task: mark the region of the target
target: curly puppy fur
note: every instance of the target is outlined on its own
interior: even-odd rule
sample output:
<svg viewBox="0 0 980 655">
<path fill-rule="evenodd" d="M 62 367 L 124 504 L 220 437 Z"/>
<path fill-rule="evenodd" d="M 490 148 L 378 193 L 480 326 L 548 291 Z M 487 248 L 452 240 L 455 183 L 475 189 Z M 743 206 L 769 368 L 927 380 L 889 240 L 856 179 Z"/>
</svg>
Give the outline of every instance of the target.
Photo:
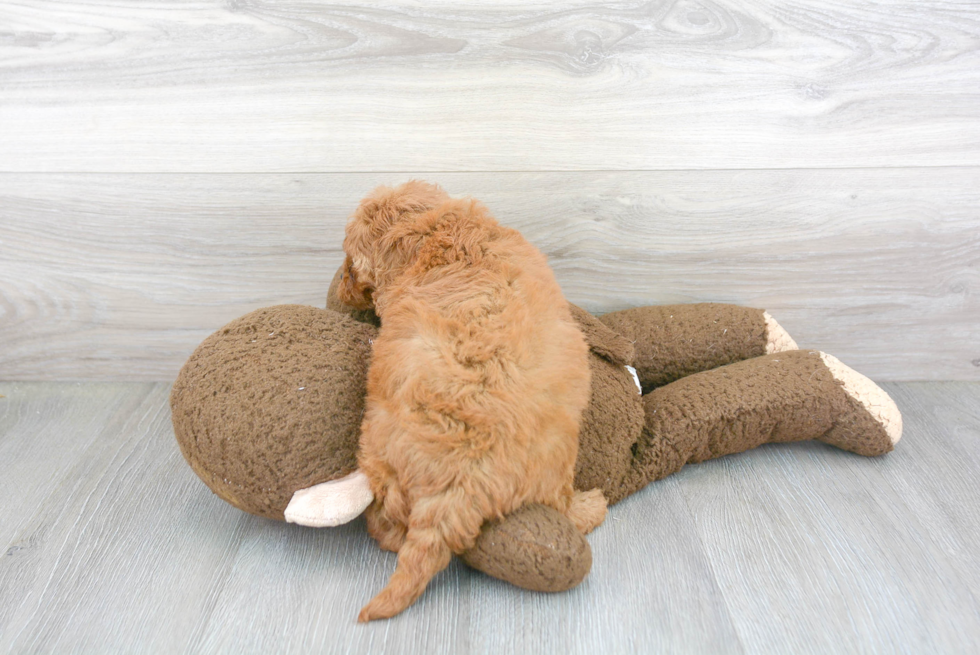
<svg viewBox="0 0 980 655">
<path fill-rule="evenodd" d="M 393 188 L 379 188 L 361 203 L 346 227 L 347 268 L 338 294 L 343 301 L 361 308 L 374 307 L 383 324 L 374 345 L 358 461 L 376 497 L 367 514 L 369 532 L 383 548 L 398 552 L 398 565 L 386 588 L 359 612 L 359 621 L 391 617 L 414 603 L 434 575 L 448 565 L 452 555 L 471 548 L 485 520 L 498 519 L 528 502 L 544 503 L 567 515 L 585 533 L 603 521 L 607 506 L 601 492 L 576 493 L 572 489 L 581 414 L 588 401 L 590 376 L 586 344 L 544 256 L 517 232 L 499 225 L 477 201 L 452 199 L 437 186 L 415 181 Z"/>
</svg>

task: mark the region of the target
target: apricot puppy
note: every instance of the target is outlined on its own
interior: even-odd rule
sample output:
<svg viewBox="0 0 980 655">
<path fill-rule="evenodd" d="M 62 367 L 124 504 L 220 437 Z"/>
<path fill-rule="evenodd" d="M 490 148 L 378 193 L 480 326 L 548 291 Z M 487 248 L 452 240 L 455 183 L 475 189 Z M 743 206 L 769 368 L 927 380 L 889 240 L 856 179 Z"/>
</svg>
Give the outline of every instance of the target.
<svg viewBox="0 0 980 655">
<path fill-rule="evenodd" d="M 369 479 L 375 500 L 367 511 L 368 530 L 383 548 L 398 552 L 398 565 L 388 584 L 359 614 L 360 622 L 396 615 L 415 601 L 435 574 L 447 566 L 452 555 L 471 548 L 485 520 L 497 519 L 529 502 L 544 503 L 567 515 L 585 533 L 603 521 L 607 503 L 599 490 L 578 494 L 572 489 L 581 414 L 589 399 L 588 349 L 544 256 L 516 231 L 500 226 L 477 201 L 452 199 L 437 186 L 414 181 L 395 188 L 380 187 L 361 203 L 347 225 L 344 247 L 348 259 L 339 299 L 363 309 L 373 305 L 383 324 L 374 345 L 360 445 L 359 466 Z"/>
</svg>

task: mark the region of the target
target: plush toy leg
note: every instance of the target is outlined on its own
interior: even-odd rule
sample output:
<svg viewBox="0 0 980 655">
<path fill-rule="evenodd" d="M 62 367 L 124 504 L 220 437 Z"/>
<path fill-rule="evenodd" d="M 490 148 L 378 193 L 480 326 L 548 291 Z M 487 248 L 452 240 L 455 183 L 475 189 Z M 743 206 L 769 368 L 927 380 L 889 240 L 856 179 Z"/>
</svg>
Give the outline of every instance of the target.
<svg viewBox="0 0 980 655">
<path fill-rule="evenodd" d="M 796 349 L 797 345 L 785 330 L 767 313 L 762 310 L 724 304 L 703 303 L 701 304 L 653 306 L 630 309 L 603 315 L 599 320 L 615 332 L 634 342 L 636 352 L 633 365 L 637 369 L 644 393 L 689 375 L 758 356 Z"/>
<path fill-rule="evenodd" d="M 609 499 L 614 502 L 655 480 L 676 472 L 686 464 L 744 451 L 766 443 L 817 439 L 857 454 L 872 456 L 889 452 L 901 436 L 901 415 L 891 398 L 871 381 L 827 355 L 814 351 L 795 350 L 755 358 L 682 378 L 645 396 L 646 422 L 641 440 L 636 444 L 633 464 L 620 493 Z"/>
<path fill-rule="evenodd" d="M 765 443 L 816 439 L 862 455 L 877 455 L 890 451 L 901 436 L 901 416 L 893 401 L 877 385 L 833 358 L 820 352 L 795 350 L 756 358 L 692 375 L 649 393 L 643 400 L 646 421 L 640 440 L 635 444 L 632 464 L 623 485 L 604 489 L 611 504 L 688 464 L 749 449 Z M 561 591 L 577 585 L 589 571 L 592 557 L 587 543 L 571 521 L 551 508 L 532 504 L 498 522 L 486 524 L 474 547 L 462 556 L 473 567 L 524 588 L 541 591 Z"/>
</svg>

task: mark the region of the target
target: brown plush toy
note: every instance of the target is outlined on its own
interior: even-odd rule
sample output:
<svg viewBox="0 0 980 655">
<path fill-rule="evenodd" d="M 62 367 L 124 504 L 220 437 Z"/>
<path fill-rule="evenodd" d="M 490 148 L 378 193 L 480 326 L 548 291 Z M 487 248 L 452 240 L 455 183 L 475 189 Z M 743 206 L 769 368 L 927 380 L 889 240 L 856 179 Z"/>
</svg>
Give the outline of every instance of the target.
<svg viewBox="0 0 980 655">
<path fill-rule="evenodd" d="M 765 443 L 816 439 L 860 455 L 873 456 L 889 452 L 901 436 L 901 415 L 891 398 L 875 384 L 827 354 L 797 348 L 790 336 L 764 311 L 728 305 L 700 304 L 629 309 L 597 318 L 573 306 L 573 311 L 592 349 L 592 399 L 582 421 L 575 487 L 585 490 L 600 487 L 611 505 L 688 464 L 750 449 Z M 236 507 L 260 516 L 320 527 L 345 523 L 360 514 L 373 499 L 365 478 L 357 470 L 357 437 L 364 404 L 366 373 L 378 317 L 341 305 L 334 295 L 339 271 L 327 299 L 328 310 L 290 304 L 262 309 L 235 320 L 206 339 L 183 367 L 171 393 L 174 431 L 186 460 L 214 493 Z M 484 529 L 474 548 L 462 557 L 470 566 L 519 586 L 538 591 L 561 591 L 577 585 L 592 567 L 589 545 L 565 517 L 545 506 L 531 505 Z"/>
</svg>

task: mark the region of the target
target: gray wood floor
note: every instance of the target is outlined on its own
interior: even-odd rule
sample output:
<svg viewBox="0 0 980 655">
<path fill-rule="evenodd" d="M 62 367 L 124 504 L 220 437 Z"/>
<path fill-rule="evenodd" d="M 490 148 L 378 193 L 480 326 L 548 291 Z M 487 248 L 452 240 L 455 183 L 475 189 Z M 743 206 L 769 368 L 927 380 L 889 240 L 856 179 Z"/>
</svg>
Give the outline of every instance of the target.
<svg viewBox="0 0 980 655">
<path fill-rule="evenodd" d="M 906 417 L 906 433 L 894 454 L 867 460 L 814 443 L 773 446 L 688 468 L 619 504 L 591 538 L 595 567 L 581 587 L 556 596 L 526 592 L 452 563 L 412 609 L 391 621 L 362 626 L 355 623 L 356 610 L 383 585 L 395 562 L 369 539 L 361 521 L 336 529 L 314 530 L 251 517 L 223 504 L 198 481 L 178 453 L 170 426 L 166 383 L 0 383 L 0 652 L 506 653 L 691 652 L 732 653 L 974 653 L 980 640 L 980 508 L 976 482 L 980 473 L 980 383 L 886 383 Z"/>
</svg>

